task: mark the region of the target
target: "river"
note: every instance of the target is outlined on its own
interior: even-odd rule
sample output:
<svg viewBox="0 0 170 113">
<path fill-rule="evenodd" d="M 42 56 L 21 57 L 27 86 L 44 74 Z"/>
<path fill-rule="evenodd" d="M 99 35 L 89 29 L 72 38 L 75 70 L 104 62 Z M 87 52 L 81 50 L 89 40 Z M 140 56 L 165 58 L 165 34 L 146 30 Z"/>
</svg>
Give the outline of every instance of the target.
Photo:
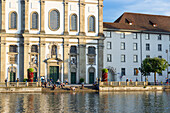
<svg viewBox="0 0 170 113">
<path fill-rule="evenodd" d="M 21 112 L 38 113 L 166 113 L 170 112 L 170 92 L 164 92 L 160 91 L 155 92 L 151 92 L 147 91 L 149 92 L 111 92 L 89 93 L 37 93 L 0 93 L 0 113 L 4 112 L 7 113 Z"/>
</svg>

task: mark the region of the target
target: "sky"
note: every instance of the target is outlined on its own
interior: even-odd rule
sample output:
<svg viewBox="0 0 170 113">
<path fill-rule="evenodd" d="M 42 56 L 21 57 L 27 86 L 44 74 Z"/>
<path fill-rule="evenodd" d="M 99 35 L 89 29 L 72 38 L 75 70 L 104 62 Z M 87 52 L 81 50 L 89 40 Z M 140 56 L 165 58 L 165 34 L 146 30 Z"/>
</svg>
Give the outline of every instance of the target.
<svg viewBox="0 0 170 113">
<path fill-rule="evenodd" d="M 170 16 L 170 0 L 104 0 L 104 22 L 113 22 L 120 16 L 125 12 L 142 13 L 146 14 L 163 15 Z"/>
</svg>

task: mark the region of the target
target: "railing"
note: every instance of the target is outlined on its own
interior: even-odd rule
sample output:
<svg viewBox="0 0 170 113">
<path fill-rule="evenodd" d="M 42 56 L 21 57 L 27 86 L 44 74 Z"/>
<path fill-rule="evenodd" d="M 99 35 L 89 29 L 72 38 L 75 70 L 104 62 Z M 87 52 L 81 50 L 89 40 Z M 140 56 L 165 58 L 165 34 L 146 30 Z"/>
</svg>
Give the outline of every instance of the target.
<svg viewBox="0 0 170 113">
<path fill-rule="evenodd" d="M 109 82 L 110 81 L 106 82 L 99 82 L 99 85 L 102 86 L 143 86 L 148 85 L 148 82 L 121 82 L 113 81 Z"/>
<path fill-rule="evenodd" d="M 6 82 L 0 82 L 0 87 L 36 87 L 41 86 L 41 83 L 37 82 L 10 82 L 4 83 Z"/>
</svg>

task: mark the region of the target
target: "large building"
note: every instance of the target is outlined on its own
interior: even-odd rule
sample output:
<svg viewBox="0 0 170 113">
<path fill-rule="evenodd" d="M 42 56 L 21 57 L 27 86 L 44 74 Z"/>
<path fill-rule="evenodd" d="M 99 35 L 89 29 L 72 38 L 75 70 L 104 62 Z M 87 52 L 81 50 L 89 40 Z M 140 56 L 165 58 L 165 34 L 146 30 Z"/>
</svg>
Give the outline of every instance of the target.
<svg viewBox="0 0 170 113">
<path fill-rule="evenodd" d="M 129 80 L 136 81 L 137 78 L 140 81 L 144 81 L 145 77 L 141 75 L 140 71 L 136 69 L 142 66 L 141 65 L 142 61 L 146 58 L 149 57 L 153 58 L 154 57 L 164 58 L 165 59 L 170 63 L 170 54 L 168 54 L 170 51 L 170 17 L 168 16 L 152 15 L 145 14 L 129 13 L 125 13 L 119 17 L 116 21 L 112 23 L 104 22 L 104 33 L 106 38 L 104 42 L 105 47 L 104 52 L 104 67 L 109 69 L 109 79 L 112 80 L 120 81 L 124 81 L 128 78 Z M 161 81 L 165 82 L 166 78 L 167 78 L 169 68 L 168 70 L 162 72 L 162 74 L 157 74 L 157 79 L 160 83 Z M 147 75 L 149 82 L 153 82 L 154 80 L 153 73 L 151 73 Z"/>
<path fill-rule="evenodd" d="M 84 78 L 86 83 L 93 83 L 97 77 L 101 77 L 101 70 L 103 67 L 103 23 L 103 0 L 0 0 L 0 43 L 1 41 L 0 50 L 0 82 L 4 82 L 6 78 L 7 80 L 12 82 L 17 80 L 17 77 L 21 82 L 24 78 L 28 78 L 28 68 L 34 68 L 34 79 L 38 79 L 43 76 L 47 79 L 51 79 L 51 78 L 55 81 L 59 80 L 63 82 L 67 80 L 70 84 L 79 83 L 80 78 Z"/>
</svg>

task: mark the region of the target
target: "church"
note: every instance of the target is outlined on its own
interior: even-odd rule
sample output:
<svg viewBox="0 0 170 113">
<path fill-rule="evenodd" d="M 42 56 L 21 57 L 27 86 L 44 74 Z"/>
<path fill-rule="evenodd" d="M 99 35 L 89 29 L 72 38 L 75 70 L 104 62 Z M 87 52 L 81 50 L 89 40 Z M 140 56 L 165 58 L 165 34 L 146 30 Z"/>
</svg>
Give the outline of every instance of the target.
<svg viewBox="0 0 170 113">
<path fill-rule="evenodd" d="M 46 80 L 53 79 L 55 83 L 58 79 L 62 82 L 68 81 L 70 84 L 74 84 L 79 83 L 81 78 L 85 80 L 84 82 L 89 84 L 93 83 L 97 78 L 101 77 L 101 71 L 103 67 L 103 49 L 104 45 L 103 28 L 103 0 L 0 0 L 0 57 L 0 82 L 4 82 L 6 78 L 10 82 L 14 82 L 18 79 L 22 82 L 26 78 L 28 78 L 28 69 L 33 67 L 34 71 L 34 80 L 39 79 L 43 76 Z"/>
</svg>

